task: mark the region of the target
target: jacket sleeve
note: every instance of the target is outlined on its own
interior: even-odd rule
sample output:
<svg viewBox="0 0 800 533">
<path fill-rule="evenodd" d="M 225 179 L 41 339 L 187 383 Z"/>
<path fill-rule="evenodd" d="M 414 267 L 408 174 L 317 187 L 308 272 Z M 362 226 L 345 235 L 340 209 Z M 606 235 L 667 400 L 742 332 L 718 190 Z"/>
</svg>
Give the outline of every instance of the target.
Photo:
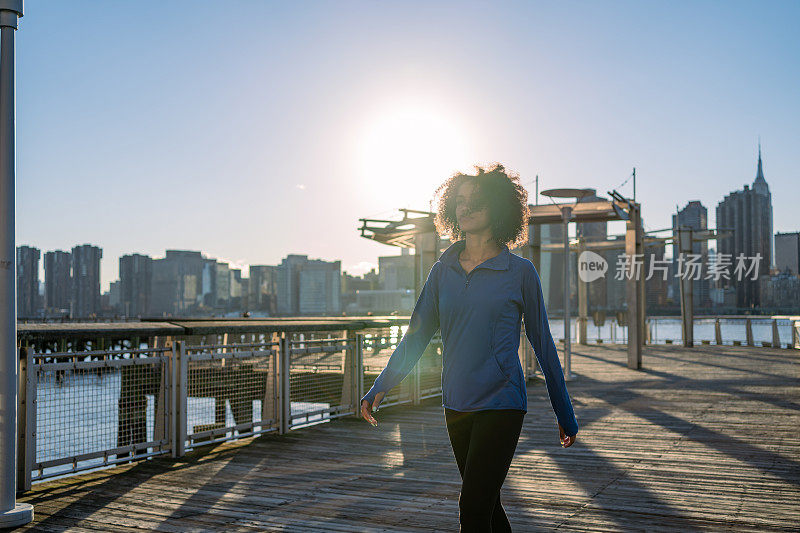
<svg viewBox="0 0 800 533">
<path fill-rule="evenodd" d="M 362 398 L 372 404 L 377 392 L 387 392 L 399 384 L 411 371 L 421 356 L 434 334 L 439 329 L 438 288 L 440 262 L 436 261 L 433 266 L 425 282 L 412 312 L 407 330 L 391 356 L 386 366 L 377 378 L 371 388 Z"/>
<path fill-rule="evenodd" d="M 540 367 L 544 375 L 549 397 L 557 419 L 567 436 L 575 436 L 578 431 L 578 425 L 567 389 L 557 350 L 551 334 L 539 276 L 532 262 L 526 259 L 526 267 L 523 279 L 524 320 L 526 335 L 534 350 Z"/>
</svg>

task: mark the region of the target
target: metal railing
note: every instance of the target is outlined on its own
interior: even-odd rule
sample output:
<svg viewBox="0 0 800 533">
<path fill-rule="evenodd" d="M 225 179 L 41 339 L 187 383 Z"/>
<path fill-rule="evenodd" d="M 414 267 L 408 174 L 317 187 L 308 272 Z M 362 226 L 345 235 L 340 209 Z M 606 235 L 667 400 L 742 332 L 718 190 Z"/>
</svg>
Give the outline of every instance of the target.
<svg viewBox="0 0 800 533">
<path fill-rule="evenodd" d="M 171 375 L 175 353 L 173 348 L 158 348 L 37 353 L 25 350 L 21 359 L 19 396 L 25 397 L 18 415 L 19 451 L 24 459 L 20 482 L 29 488 L 31 482 L 58 475 L 145 458 L 170 452 L 172 439 L 169 422 L 172 416 L 170 401 L 173 395 Z"/>
<path fill-rule="evenodd" d="M 704 316 L 694 318 L 694 345 L 726 345 L 783 348 L 800 348 L 800 317 L 777 315 L 751 316 Z M 680 317 L 648 317 L 647 322 L 649 344 L 670 344 L 682 342 Z"/>
<path fill-rule="evenodd" d="M 390 326 L 343 330 L 295 329 L 256 334 L 171 335 L 150 337 L 151 342 L 141 344 L 136 340 L 114 344 L 110 349 L 95 349 L 104 342 L 91 342 L 89 351 L 80 343 L 39 343 L 40 351 L 26 343 L 20 348 L 18 439 L 18 490 L 29 490 L 32 482 L 92 469 L 167 454 L 177 457 L 199 446 L 274 432 L 285 434 L 291 430 L 345 416 L 360 416 L 360 399 L 383 368 L 407 329 L 407 321 Z M 442 342 L 437 332 L 411 373 L 386 395 L 381 406 L 415 403 L 441 395 Z M 536 357 L 521 326 L 519 356 L 526 380 L 540 373 Z M 791 346 L 800 349 L 800 317 L 789 317 Z M 718 319 L 712 319 L 718 335 L 727 332 Z M 742 320 L 746 330 L 756 319 L 752 317 Z M 751 332 L 744 340 L 755 346 L 755 335 Z M 661 341 L 654 329 L 649 342 Z M 58 351 L 41 346 L 58 346 Z"/>
<path fill-rule="evenodd" d="M 279 401 L 278 384 L 279 342 L 270 341 L 266 342 L 201 345 L 190 345 L 183 341 L 177 341 L 176 355 L 178 359 L 172 376 L 174 393 L 171 400 L 175 406 L 174 419 L 176 438 L 172 456 L 182 456 L 186 450 L 202 445 L 261 434 L 278 429 L 279 419 L 278 405 Z"/>
<path fill-rule="evenodd" d="M 800 316 L 780 315 L 729 315 L 725 316 L 698 316 L 694 318 L 694 345 L 727 345 L 784 348 L 800 348 Z M 651 316 L 646 318 L 645 344 L 678 344 L 683 342 L 680 316 Z M 627 327 L 623 318 L 610 317 L 597 326 L 590 316 L 587 320 L 587 344 L 627 344 Z M 563 343 L 563 322 L 559 319 L 551 320 L 551 330 L 557 343 Z M 577 319 L 570 325 L 571 341 L 576 342 Z"/>
<path fill-rule="evenodd" d="M 47 348 L 38 353 L 32 344 L 20 348 L 20 384 L 18 489 L 29 490 L 32 482 L 165 454 L 178 457 L 199 446 L 273 432 L 281 433 L 344 416 L 360 416 L 360 399 L 386 364 L 407 328 L 407 321 L 400 325 L 341 331 L 283 331 L 257 335 L 151 336 L 153 346 L 140 346 L 138 340 L 123 342 L 108 349 L 93 349 L 104 342 L 74 343 L 59 341 L 42 346 L 59 346 L 61 352 Z M 412 403 L 441 395 L 442 347 L 438 331 L 411 373 L 385 397 L 383 406 Z M 527 378 L 534 374 L 539 366 L 521 328 L 520 357 Z"/>
</svg>

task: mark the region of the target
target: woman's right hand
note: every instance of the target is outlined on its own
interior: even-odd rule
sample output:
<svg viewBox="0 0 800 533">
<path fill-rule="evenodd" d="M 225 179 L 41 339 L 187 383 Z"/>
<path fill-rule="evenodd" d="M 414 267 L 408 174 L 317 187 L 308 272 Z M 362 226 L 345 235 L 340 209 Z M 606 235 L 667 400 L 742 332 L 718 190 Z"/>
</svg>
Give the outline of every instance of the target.
<svg viewBox="0 0 800 533">
<path fill-rule="evenodd" d="M 377 422 L 372 415 L 372 411 L 377 409 L 382 400 L 385 395 L 385 392 L 378 392 L 375 396 L 375 398 L 371 406 L 367 400 L 363 400 L 361 406 L 361 414 L 363 418 L 377 428 Z"/>
<path fill-rule="evenodd" d="M 564 430 L 560 423 L 557 424 L 559 429 L 561 446 L 565 448 L 571 446 L 575 442 L 577 435 L 570 436 L 566 435 Z"/>
</svg>

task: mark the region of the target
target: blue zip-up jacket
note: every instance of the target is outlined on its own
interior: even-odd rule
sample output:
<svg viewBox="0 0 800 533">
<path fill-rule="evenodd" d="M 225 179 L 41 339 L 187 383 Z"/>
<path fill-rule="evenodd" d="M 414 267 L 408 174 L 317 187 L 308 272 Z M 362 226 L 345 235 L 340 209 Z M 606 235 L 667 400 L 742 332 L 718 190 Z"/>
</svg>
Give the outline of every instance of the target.
<svg viewBox="0 0 800 533">
<path fill-rule="evenodd" d="M 387 392 L 399 384 L 412 370 L 436 331 L 441 327 L 443 347 L 442 376 L 442 406 L 453 410 L 472 411 L 487 409 L 519 409 L 527 412 L 527 394 L 523 369 L 518 355 L 520 323 L 524 316 L 525 330 L 543 372 L 550 400 L 557 419 L 567 435 L 576 436 L 578 427 L 555 345 L 551 335 L 539 277 L 532 261 L 510 252 L 507 245 L 498 255 L 483 262 L 467 274 L 457 258 L 467 243 L 462 239 L 451 244 L 433 265 L 412 312 L 407 330 L 385 367 L 363 398 L 372 405 L 377 392 Z"/>
</svg>

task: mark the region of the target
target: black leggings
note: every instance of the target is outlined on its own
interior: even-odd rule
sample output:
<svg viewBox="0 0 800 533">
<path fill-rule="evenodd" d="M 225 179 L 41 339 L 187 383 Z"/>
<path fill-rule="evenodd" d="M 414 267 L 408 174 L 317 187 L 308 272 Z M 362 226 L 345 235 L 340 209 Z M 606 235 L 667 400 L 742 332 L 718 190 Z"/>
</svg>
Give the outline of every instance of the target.
<svg viewBox="0 0 800 533">
<path fill-rule="evenodd" d="M 460 532 L 511 532 L 511 527 L 500 500 L 500 490 L 509 469 L 521 432 L 525 411 L 514 409 L 494 409 L 464 412 L 444 408 L 447 428 L 453 450 L 462 479 L 462 484 L 459 500 Z"/>
</svg>

